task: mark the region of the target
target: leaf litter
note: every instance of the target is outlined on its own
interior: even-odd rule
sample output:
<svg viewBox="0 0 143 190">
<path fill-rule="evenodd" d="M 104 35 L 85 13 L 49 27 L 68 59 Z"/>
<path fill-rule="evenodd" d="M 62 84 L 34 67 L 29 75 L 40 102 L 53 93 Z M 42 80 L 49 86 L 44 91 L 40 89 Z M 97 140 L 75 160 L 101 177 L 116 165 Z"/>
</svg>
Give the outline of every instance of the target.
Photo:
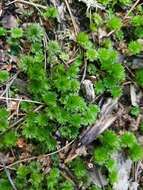
<svg viewBox="0 0 143 190">
<path fill-rule="evenodd" d="M 142 113 L 143 105 L 142 101 L 143 97 L 142 92 L 143 82 L 142 75 L 139 73 L 142 69 L 142 19 L 142 5 L 140 1 L 133 2 L 129 0 L 125 4 L 123 0 L 117 1 L 107 0 L 106 2 L 93 0 L 82 0 L 74 1 L 70 0 L 32 1 L 10 1 L 0 3 L 0 92 L 0 131 L 1 141 L 0 150 L 2 153 L 0 156 L 0 182 L 4 188 L 15 189 L 22 189 L 26 188 L 39 189 L 58 189 L 67 190 L 79 189 L 86 190 L 103 189 L 124 190 L 133 190 L 142 189 L 143 185 L 142 178 L 143 170 L 141 152 L 138 141 L 143 144 L 142 136 L 143 132 L 142 125 L 143 120 Z M 93 152 L 98 152 L 102 143 L 107 139 L 101 150 L 106 151 L 107 155 L 114 146 L 112 143 L 112 139 L 108 139 L 108 131 L 116 134 L 121 141 L 124 134 L 133 134 L 136 138 L 132 137 L 134 144 L 127 139 L 130 144 L 121 151 L 117 149 L 115 153 L 111 152 L 111 158 L 108 158 L 104 164 L 98 163 L 94 157 Z M 116 163 L 117 170 L 116 172 L 118 177 L 116 182 L 112 182 L 115 177 L 109 175 L 113 166 L 107 167 L 112 158 Z M 139 155 L 140 159 L 135 162 L 130 158 L 130 154 L 135 157 Z M 22 187 L 19 182 L 20 178 L 27 180 Z M 45 64 L 44 69 L 38 66 L 41 64 L 40 59 Z M 32 69 L 33 59 L 38 69 Z M 12 38 L 12 29 L 16 30 Z M 101 160 L 105 156 L 102 151 Z M 131 151 L 135 146 L 136 152 Z M 31 55 L 27 60 L 25 56 Z M 97 52 L 97 58 L 93 53 Z M 36 171 L 37 175 L 31 175 Z M 31 180 L 26 179 L 29 175 Z M 23 55 L 24 59 L 20 59 Z M 36 127 L 37 125 L 41 130 Z"/>
</svg>

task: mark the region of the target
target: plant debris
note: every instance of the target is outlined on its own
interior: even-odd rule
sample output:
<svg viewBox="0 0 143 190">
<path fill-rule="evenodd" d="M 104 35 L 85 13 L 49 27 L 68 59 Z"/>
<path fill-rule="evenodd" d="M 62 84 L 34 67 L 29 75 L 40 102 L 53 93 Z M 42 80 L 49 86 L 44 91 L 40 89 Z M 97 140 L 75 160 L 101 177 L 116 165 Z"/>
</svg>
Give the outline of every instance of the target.
<svg viewBox="0 0 143 190">
<path fill-rule="evenodd" d="M 0 190 L 112 190 L 139 190 L 143 189 L 143 91 L 143 5 L 141 0 L 133 0 L 45 0 L 9 0 L 0 2 Z"/>
</svg>

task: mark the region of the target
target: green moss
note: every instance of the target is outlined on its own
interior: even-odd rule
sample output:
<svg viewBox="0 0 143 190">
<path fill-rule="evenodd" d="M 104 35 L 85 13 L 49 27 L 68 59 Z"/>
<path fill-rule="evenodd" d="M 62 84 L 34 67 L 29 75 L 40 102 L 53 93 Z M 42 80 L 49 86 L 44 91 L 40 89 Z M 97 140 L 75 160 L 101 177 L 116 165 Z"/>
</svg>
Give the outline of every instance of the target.
<svg viewBox="0 0 143 190">
<path fill-rule="evenodd" d="M 137 70 L 136 73 L 136 80 L 138 84 L 142 87 L 143 87 L 143 69 L 139 69 L 141 70 Z"/>
<path fill-rule="evenodd" d="M 44 17 L 47 18 L 57 18 L 58 14 L 58 12 L 56 8 L 51 6 L 52 7 L 48 7 L 47 9 L 43 14 Z"/>
<path fill-rule="evenodd" d="M 130 113 L 133 117 L 137 117 L 140 113 L 141 111 L 139 106 L 133 106 L 130 111 Z"/>
<path fill-rule="evenodd" d="M 139 42 L 135 41 L 133 41 L 129 43 L 128 48 L 130 54 L 133 55 L 139 54 L 142 50 L 142 46 Z"/>
<path fill-rule="evenodd" d="M 5 70 L 1 70 L 0 73 L 0 83 L 2 83 L 8 80 L 9 76 L 9 72 Z"/>
<path fill-rule="evenodd" d="M 120 18 L 116 16 L 112 16 L 107 23 L 107 27 L 111 30 L 119 30 L 122 26 L 122 22 L 121 18 Z"/>
<path fill-rule="evenodd" d="M 38 6 L 27 9 L 19 15 L 19 26 L 10 30 L 0 27 L 1 44 L 4 46 L 4 54 L 2 50 L 0 78 L 0 90 L 4 90 L 9 84 L 9 76 L 13 76 L 13 72 L 18 71 L 18 78 L 22 79 L 26 83 L 23 95 L 18 87 L 16 91 L 14 82 L 10 87 L 8 93 L 9 97 L 21 97 L 28 100 L 32 99 L 33 103 L 21 101 L 13 101 L 19 104 L 16 110 L 7 112 L 6 105 L 9 109 L 9 105 L 2 100 L 3 107 L 0 110 L 0 150 L 11 157 L 15 155 L 15 161 L 20 160 L 22 156 L 27 156 L 31 157 L 36 156 L 37 160 L 25 162 L 14 166 L 14 170 L 10 171 L 13 180 L 18 190 L 41 190 L 45 189 L 50 190 L 70 190 L 83 188 L 91 190 L 101 189 L 92 184 L 88 177 L 88 163 L 90 162 L 101 169 L 108 179 L 108 184 L 105 189 L 112 189 L 112 185 L 118 180 L 117 162 L 112 158 L 120 151 L 124 151 L 129 158 L 136 162 L 143 159 L 143 151 L 134 133 L 130 132 L 125 132 L 122 136 L 117 133 L 120 129 L 108 130 L 99 136 L 87 150 L 87 156 L 78 157 L 66 164 L 63 163 L 73 147 L 71 145 L 65 150 L 49 156 L 44 155 L 61 148 L 75 138 L 78 140 L 82 132 L 87 128 L 95 124 L 97 119 L 100 118 L 100 110 L 96 103 L 102 104 L 102 99 L 110 97 L 116 98 L 122 95 L 123 84 L 128 76 L 125 66 L 126 63 L 120 59 L 120 54 L 131 59 L 142 52 L 141 40 L 143 36 L 142 8 L 138 5 L 131 12 L 127 21 L 122 18 L 128 11 L 134 2 L 130 0 L 100 0 L 97 2 L 105 6 L 105 11 L 92 8 L 84 14 L 85 8 L 83 4 L 81 12 L 84 13 L 78 18 L 78 12 L 73 11 L 79 7 L 81 2 L 74 4 L 70 4 L 72 13 L 78 26 L 81 31 L 76 36 L 75 25 L 70 21 L 67 13 L 62 21 L 61 7 L 56 8 L 52 6 L 42 9 Z M 95 102 L 90 103 L 86 100 L 85 95 L 81 88 L 81 81 L 84 74 L 86 79 L 90 79 L 94 86 L 96 98 Z M 11 186 L 4 171 L 0 173 L 0 189 L 12 190 Z M 135 80 L 140 87 L 143 87 L 143 69 L 135 71 Z M 141 112 L 140 107 L 132 107 L 130 112 L 131 116 L 136 118 Z M 59 30 L 61 26 L 66 27 L 69 26 L 62 34 Z M 23 140 L 23 147 L 19 146 L 19 138 Z M 7 63 L 12 65 L 12 69 L 8 72 Z M 23 122 L 17 123 L 22 116 Z M 13 62 L 14 55 L 19 60 L 15 62 L 15 58 Z M 139 130 L 142 134 L 142 124 Z M 11 128 L 11 126 L 16 123 L 15 127 Z M 23 25 L 25 20 L 28 24 Z M 68 11 L 68 8 L 62 12 Z M 85 20 L 82 20 L 85 15 Z"/>
<path fill-rule="evenodd" d="M 0 36 L 5 36 L 7 31 L 6 30 L 5 28 L 1 27 L 0 28 Z"/>
<path fill-rule="evenodd" d="M 17 38 L 15 39 L 20 38 L 23 36 L 23 32 L 22 28 L 14 28 L 12 29 L 11 30 L 11 37 L 13 38 Z"/>
</svg>

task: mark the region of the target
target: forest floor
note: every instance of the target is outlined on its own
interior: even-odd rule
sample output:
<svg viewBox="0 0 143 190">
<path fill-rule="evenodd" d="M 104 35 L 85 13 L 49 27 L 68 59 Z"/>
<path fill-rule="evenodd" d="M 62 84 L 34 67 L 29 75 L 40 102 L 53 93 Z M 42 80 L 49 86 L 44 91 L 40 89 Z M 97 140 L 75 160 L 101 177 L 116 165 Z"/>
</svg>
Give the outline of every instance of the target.
<svg viewBox="0 0 143 190">
<path fill-rule="evenodd" d="M 1 0 L 0 5 L 0 190 L 116 190 L 143 190 L 143 185 L 143 70 L 143 0 L 137 0 L 15 0 Z"/>
</svg>

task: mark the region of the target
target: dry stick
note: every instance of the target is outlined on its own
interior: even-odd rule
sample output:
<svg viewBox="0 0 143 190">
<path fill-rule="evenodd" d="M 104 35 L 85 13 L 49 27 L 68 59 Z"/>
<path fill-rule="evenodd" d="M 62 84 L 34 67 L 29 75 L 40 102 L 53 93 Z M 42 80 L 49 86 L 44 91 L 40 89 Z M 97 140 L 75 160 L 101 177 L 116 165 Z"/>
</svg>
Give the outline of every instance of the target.
<svg viewBox="0 0 143 190">
<path fill-rule="evenodd" d="M 45 64 L 44 67 L 46 71 L 47 68 L 47 49 L 46 51 L 47 47 L 47 44 L 48 46 L 46 35 L 44 35 L 43 42 L 45 48 L 43 49 L 45 49 L 44 52 Z"/>
<path fill-rule="evenodd" d="M 20 106 L 22 98 L 21 98 L 17 105 L 16 111 L 17 117 L 18 115 Z"/>
<path fill-rule="evenodd" d="M 13 181 L 12 180 L 11 175 L 10 177 L 10 173 L 5 164 L 4 160 L 1 156 L 0 154 L 0 161 L 2 164 L 2 166 L 4 170 L 11 185 L 13 189 L 13 190 L 17 190 L 17 189 Z"/>
<path fill-rule="evenodd" d="M 20 72 L 16 73 L 12 78 L 11 80 L 7 85 L 6 83 L 6 88 L 2 94 L 1 96 L 4 96 L 2 95 L 6 94 L 6 99 L 7 109 L 9 107 L 9 103 L 8 99 L 9 95 L 9 89 L 14 81 L 17 77 L 17 76 L 19 73 Z"/>
<path fill-rule="evenodd" d="M 18 120 L 14 123 L 8 128 L 6 129 L 8 130 L 3 131 L 5 132 L 0 133 L 0 137 L 6 133 L 8 131 L 16 126 L 23 121 L 24 121 L 25 117 L 24 115 L 23 117 Z M 43 106 L 44 105 L 41 105 L 37 107 L 33 112 L 36 112 L 40 110 Z"/>
<path fill-rule="evenodd" d="M 77 36 L 78 30 L 78 28 L 75 20 L 70 8 L 69 4 L 67 0 L 64 0 L 64 1 L 66 5 L 71 18 L 72 22 L 74 28 L 75 36 Z"/>
<path fill-rule="evenodd" d="M 141 0 L 136 0 L 136 1 L 132 6 L 130 9 L 123 18 L 123 22 L 128 16 L 135 8 L 140 1 Z M 106 36 L 107 37 L 108 37 L 113 34 L 116 30 L 113 30 L 109 32 Z"/>
<path fill-rule="evenodd" d="M 61 148 L 56 151 L 43 155 L 39 156 L 35 156 L 28 158 L 24 158 L 26 159 L 19 160 L 13 163 L 6 166 L 4 167 L 8 168 L 16 165 L 21 163 L 31 161 L 41 157 L 44 158 L 58 153 L 62 151 L 72 144 L 75 140 L 76 139 L 73 140 L 63 147 Z M 1 168 L 0 171 L 1 171 L 5 168 Z"/>
<path fill-rule="evenodd" d="M 124 17 L 125 20 L 127 17 L 134 9 L 140 1 L 141 0 L 136 0 L 136 1 L 132 6 L 125 16 Z"/>
<path fill-rule="evenodd" d="M 9 91 L 6 91 L 6 98 L 5 96 L 6 100 L 7 110 L 9 107 L 9 100 L 8 102 L 9 95 Z"/>
<path fill-rule="evenodd" d="M 83 74 L 81 81 L 81 85 L 82 84 L 86 76 L 87 66 L 87 60 L 85 58 L 84 63 L 85 61 L 84 65 L 84 69 Z"/>
<path fill-rule="evenodd" d="M 20 3 L 29 5 L 33 6 L 37 8 L 37 7 L 45 10 L 47 9 L 47 7 L 42 5 L 30 2 L 23 0 L 15 0 L 11 2 L 6 5 L 8 6 L 15 3 Z"/>
<path fill-rule="evenodd" d="M 43 26 L 44 30 L 44 35 L 43 39 L 44 51 L 45 65 L 44 64 L 45 71 L 47 68 L 47 50 L 48 40 L 49 40 L 46 32 L 44 27 L 42 19 L 40 17 L 39 21 L 40 19 L 40 24 Z"/>
<path fill-rule="evenodd" d="M 3 92 L 0 96 L 4 96 L 5 94 L 9 89 L 14 81 L 17 77 L 19 73 L 19 72 L 14 75 L 6 86 L 5 90 Z"/>
<path fill-rule="evenodd" d="M 0 100 L 5 100 L 18 101 L 25 102 L 38 104 L 43 105 L 43 103 L 41 102 L 36 101 L 32 100 L 25 99 L 13 98 L 9 98 L 0 96 Z"/>
</svg>

